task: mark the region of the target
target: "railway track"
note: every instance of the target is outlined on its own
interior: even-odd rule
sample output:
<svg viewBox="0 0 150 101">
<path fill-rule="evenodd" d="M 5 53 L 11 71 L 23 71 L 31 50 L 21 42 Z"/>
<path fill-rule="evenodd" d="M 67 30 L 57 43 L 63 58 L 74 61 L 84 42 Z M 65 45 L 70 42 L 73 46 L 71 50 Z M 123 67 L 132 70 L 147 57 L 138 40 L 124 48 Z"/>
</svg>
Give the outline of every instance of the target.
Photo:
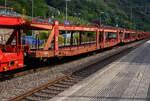
<svg viewBox="0 0 150 101">
<path fill-rule="evenodd" d="M 81 54 L 80 56 L 70 59 L 71 58 L 67 59 L 63 59 L 63 61 L 57 61 L 57 60 L 52 63 L 53 64 L 48 64 L 48 66 L 44 66 L 36 67 L 36 66 L 32 68 L 26 68 L 26 67 L 16 70 L 9 71 L 4 73 L 0 73 L 0 81 L 10 80 L 8 79 L 10 79 L 19 77 L 34 73 L 49 69 L 51 69 L 49 68 L 57 65 L 61 65 L 61 64 L 69 62 L 75 60 L 86 57 L 88 55 L 84 55 L 82 56 Z M 137 46 L 145 42 L 147 39 L 146 40 L 142 40 L 137 42 L 131 43 L 131 44 L 135 44 L 138 43 Z M 115 46 L 116 50 L 117 49 L 120 47 L 122 47 L 130 45 L 130 44 L 126 44 L 127 45 L 119 46 Z M 95 54 L 95 52 L 92 52 L 92 54 Z M 107 50 L 106 48 L 106 52 L 107 51 L 109 51 L 109 49 Z M 105 50 L 103 51 L 102 52 L 103 53 Z M 99 53 L 100 53 L 100 52 L 96 52 Z"/>
<path fill-rule="evenodd" d="M 107 65 L 111 63 L 117 59 L 125 55 L 131 51 L 132 50 L 139 46 L 139 45 L 143 43 L 139 43 L 139 44 L 134 45 L 134 47 L 130 47 L 125 49 L 121 51 L 116 52 L 116 53 L 111 55 L 104 59 L 99 61 L 97 61 L 85 67 L 75 71 L 67 74 L 57 79 L 46 84 L 32 90 L 16 97 L 12 99 L 8 100 L 11 101 L 37 101 L 46 100 L 50 99 L 54 97 L 65 90 L 77 83 L 83 80 L 89 76 L 93 74 Z"/>
</svg>

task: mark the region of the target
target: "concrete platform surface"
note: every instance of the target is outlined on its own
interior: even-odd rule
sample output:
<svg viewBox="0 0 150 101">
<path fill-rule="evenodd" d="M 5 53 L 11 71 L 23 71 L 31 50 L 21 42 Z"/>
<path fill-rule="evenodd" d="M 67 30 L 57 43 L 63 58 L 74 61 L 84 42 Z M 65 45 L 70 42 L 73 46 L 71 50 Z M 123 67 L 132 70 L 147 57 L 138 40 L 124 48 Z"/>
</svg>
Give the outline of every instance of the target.
<svg viewBox="0 0 150 101">
<path fill-rule="evenodd" d="M 117 60 L 104 68 L 103 69 L 98 71 L 81 82 L 77 84 L 65 91 L 60 94 L 56 97 L 52 99 L 48 100 L 49 101 L 150 101 L 150 41 L 147 41 L 147 42 L 138 48 L 134 50 L 127 55 L 118 60 Z"/>
</svg>

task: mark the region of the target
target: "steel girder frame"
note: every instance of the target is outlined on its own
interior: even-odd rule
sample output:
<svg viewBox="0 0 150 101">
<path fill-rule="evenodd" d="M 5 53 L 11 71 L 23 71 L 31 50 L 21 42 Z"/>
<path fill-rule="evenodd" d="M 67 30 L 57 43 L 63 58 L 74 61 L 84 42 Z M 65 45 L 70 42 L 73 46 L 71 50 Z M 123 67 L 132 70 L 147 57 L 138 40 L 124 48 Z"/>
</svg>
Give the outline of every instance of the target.
<svg viewBox="0 0 150 101">
<path fill-rule="evenodd" d="M 109 47 L 114 46 L 121 42 L 120 34 L 121 30 L 117 28 L 100 28 L 96 27 L 82 26 L 64 25 L 59 25 L 58 22 L 57 20 L 54 24 L 55 25 L 45 25 L 45 27 L 43 23 L 41 26 L 39 22 L 36 26 L 36 23 L 30 25 L 41 29 L 40 27 L 42 26 L 42 29 L 50 30 L 52 30 L 50 35 L 49 36 L 49 37 L 44 48 L 44 50 L 37 50 L 33 52 L 34 51 L 30 52 L 34 54 L 31 55 L 38 58 L 41 57 L 46 57 L 63 56 L 71 56 L 76 55 L 82 53 L 93 51 L 101 48 L 105 48 Z M 83 48 L 83 47 L 79 45 L 80 46 L 74 47 L 72 45 L 72 40 L 71 38 L 71 43 L 69 48 L 63 48 L 59 49 L 59 45 L 58 40 L 59 32 L 60 30 L 65 31 L 71 31 L 71 36 L 73 36 L 72 33 L 73 35 L 72 31 L 82 31 L 88 32 L 88 31 L 92 32 L 96 32 L 96 43 L 89 47 L 87 46 Z M 113 41 L 110 41 L 106 42 L 105 39 L 105 32 L 113 32 L 117 33 L 117 39 Z M 123 42 L 129 42 L 134 40 L 131 35 L 132 34 L 137 32 L 133 31 L 128 31 L 124 30 L 123 33 L 123 37 L 125 37 L 126 32 L 127 33 L 130 33 L 130 38 L 126 40 L 123 38 Z M 102 32 L 103 32 L 103 38 L 102 42 L 99 42 L 99 33 Z M 51 44 L 52 40 L 54 40 L 54 50 L 50 50 L 49 48 Z"/>
<path fill-rule="evenodd" d="M 51 32 L 49 36 L 45 46 L 43 50 L 29 51 L 29 54 L 31 54 L 31 56 L 37 58 L 35 57 L 39 58 L 43 57 L 44 58 L 58 56 L 69 56 L 76 55 L 82 53 L 91 51 L 95 50 L 99 48 L 99 43 L 98 41 L 99 37 L 99 33 L 98 28 L 94 27 L 89 28 L 88 26 L 68 26 L 60 25 L 59 26 L 58 21 L 55 21 L 53 26 L 50 26 L 49 30 L 51 30 Z M 77 31 L 90 31 L 95 32 L 97 33 L 96 38 L 96 47 L 94 44 L 92 48 L 87 46 L 87 47 L 82 48 L 81 44 L 81 42 L 79 46 L 72 48 L 73 46 L 72 47 L 72 42 L 71 40 L 71 44 L 70 48 L 66 49 L 66 48 L 59 49 L 59 32 L 60 30 Z M 49 48 L 51 47 L 50 46 L 52 42 L 53 39 L 54 41 L 54 50 Z M 44 27 L 42 28 L 48 29 L 48 27 L 41 26 Z M 39 27 L 35 23 L 34 26 Z M 81 32 L 80 34 L 80 40 L 81 38 Z"/>
<path fill-rule="evenodd" d="M 29 50 L 29 52 L 32 56 L 36 58 L 37 57 L 46 57 L 63 56 L 67 56 L 74 55 L 78 54 L 95 50 L 100 49 L 101 46 L 103 48 L 112 46 L 120 42 L 120 37 L 118 33 L 118 37 L 117 41 L 111 42 L 106 43 L 104 39 L 105 39 L 105 32 L 115 32 L 120 33 L 117 31 L 121 29 L 115 28 L 102 28 L 86 26 L 82 26 L 66 25 L 59 25 L 57 20 L 54 24 L 41 23 L 37 23 L 32 21 L 26 21 L 21 18 L 10 17 L 6 17 L 0 16 L 0 27 L 9 28 L 15 29 L 11 36 L 12 37 L 8 40 L 7 44 L 11 44 L 10 43 L 15 36 L 15 32 L 16 33 L 21 33 L 17 30 L 19 29 L 34 30 L 52 30 L 47 41 L 46 45 L 43 50 L 37 50 L 35 51 Z M 83 47 L 79 45 L 80 46 L 72 48 L 66 50 L 65 48 L 63 49 L 59 49 L 59 45 L 58 41 L 59 31 L 62 31 L 60 30 L 65 31 L 79 31 L 86 32 L 90 31 L 91 32 L 95 32 L 97 33 L 96 38 L 96 43 L 92 45 L 89 47 L 87 46 L 83 48 Z M 103 32 L 103 38 L 102 42 L 99 42 L 99 32 Z M 49 48 L 51 44 L 52 40 L 54 40 L 54 50 L 50 50 Z M 125 29 L 125 31 L 129 33 L 133 31 L 126 31 Z M 141 35 L 140 39 L 141 38 L 146 37 Z M 17 44 L 21 42 L 18 40 L 17 43 Z M 18 34 L 17 35 L 18 39 L 20 39 L 18 35 Z M 126 32 L 124 32 L 123 37 L 125 33 Z M 70 46 L 72 47 L 72 45 Z"/>
<path fill-rule="evenodd" d="M 40 23 L 38 27 L 38 24 L 37 26 L 34 22 L 34 26 L 32 23 L 31 25 L 35 27 L 35 26 L 39 28 L 39 26 L 41 26 L 42 26 L 43 29 L 50 30 L 52 30 L 50 35 L 49 35 L 48 39 L 44 48 L 44 50 L 40 50 L 32 51 L 28 52 L 32 55 L 31 56 L 39 58 L 41 57 L 46 58 L 46 57 L 63 56 L 71 56 L 92 51 L 96 50 L 102 48 L 100 47 L 104 48 L 116 45 L 116 43 L 117 45 L 119 41 L 120 43 L 119 36 L 120 38 L 119 34 L 118 29 L 104 28 L 93 27 L 85 26 L 80 26 L 64 25 L 59 25 L 57 20 L 56 22 L 55 20 L 54 25 L 50 25 L 49 29 L 48 29 L 47 24 L 44 28 L 44 25 L 40 25 Z M 58 40 L 59 32 L 60 30 L 64 31 L 68 30 L 66 31 L 71 31 L 71 32 L 73 35 L 72 31 L 76 31 L 83 32 L 83 31 L 88 32 L 96 32 L 96 43 L 90 46 L 86 46 L 85 44 L 84 49 L 82 46 L 84 45 L 79 45 L 75 47 L 72 46 L 72 38 L 71 41 L 71 46 L 68 48 L 63 48 L 59 49 L 59 44 L 58 42 L 59 38 Z M 117 37 L 118 36 L 116 41 L 110 41 L 109 43 L 105 43 L 105 32 L 116 32 L 118 33 Z M 99 42 L 99 33 L 102 32 L 103 32 L 103 41 L 101 42 Z M 49 48 L 51 44 L 52 40 L 54 40 L 54 50 L 50 49 Z M 81 36 L 81 33 L 80 34 Z"/>
<path fill-rule="evenodd" d="M 131 42 L 137 39 L 137 31 L 129 30 L 124 30 L 122 31 L 123 33 L 123 38 L 122 42 L 125 43 Z M 128 34 L 129 34 L 129 38 L 125 39 L 125 35 Z M 133 34 L 135 34 L 134 38 L 133 35 Z"/>
<path fill-rule="evenodd" d="M 120 31 L 117 27 L 116 29 L 104 29 L 103 32 L 103 41 L 102 48 L 105 48 L 114 46 L 118 44 L 118 42 L 119 44 L 121 40 L 120 39 Z M 104 37 L 106 37 L 105 33 L 107 32 L 112 32 L 117 33 L 117 38 L 114 40 L 106 41 L 108 40 Z M 109 34 L 108 33 L 108 35 L 109 35 Z"/>
</svg>

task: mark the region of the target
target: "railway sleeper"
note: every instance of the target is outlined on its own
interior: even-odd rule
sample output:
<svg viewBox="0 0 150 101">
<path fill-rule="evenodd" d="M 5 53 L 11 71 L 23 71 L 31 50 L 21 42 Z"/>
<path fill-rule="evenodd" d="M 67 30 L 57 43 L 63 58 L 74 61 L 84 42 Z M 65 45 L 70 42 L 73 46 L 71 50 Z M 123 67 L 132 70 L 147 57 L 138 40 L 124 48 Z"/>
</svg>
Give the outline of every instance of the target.
<svg viewBox="0 0 150 101">
<path fill-rule="evenodd" d="M 81 77 L 78 79 L 82 79 L 81 80 L 89 76 L 89 74 L 85 74 L 79 73 L 80 74 L 75 74 L 75 76 Z"/>
<path fill-rule="evenodd" d="M 53 85 L 54 87 L 63 88 L 65 91 L 65 89 L 69 88 L 68 85 L 55 84 Z"/>
<path fill-rule="evenodd" d="M 73 77 L 72 78 L 78 79 L 79 80 L 83 80 L 85 78 L 83 77 L 82 77 L 78 74 L 79 75 L 75 74 L 71 76 Z"/>
<path fill-rule="evenodd" d="M 75 80 L 67 79 L 62 82 L 67 82 L 71 84 L 76 84 L 78 82 L 74 79 Z"/>
<path fill-rule="evenodd" d="M 47 100 L 47 98 L 42 98 L 38 96 L 29 96 L 24 99 L 22 100 L 29 101 L 38 101 Z"/>
<path fill-rule="evenodd" d="M 44 93 L 40 91 L 41 92 L 34 93 L 32 96 L 44 98 L 48 98 L 49 99 L 57 95 L 59 93 L 54 93 L 56 92 L 52 93 L 54 92 Z"/>
<path fill-rule="evenodd" d="M 57 94 L 63 91 L 59 90 L 53 90 L 45 89 L 41 91 L 40 92 L 40 93 L 53 94 Z"/>
<path fill-rule="evenodd" d="M 60 91 L 64 91 L 64 88 L 59 88 L 55 86 L 50 86 L 52 87 L 48 87 L 45 89 L 51 90 Z"/>
<path fill-rule="evenodd" d="M 60 83 L 59 81 L 59 84 L 71 86 L 75 84 L 72 82 L 61 81 Z"/>
</svg>

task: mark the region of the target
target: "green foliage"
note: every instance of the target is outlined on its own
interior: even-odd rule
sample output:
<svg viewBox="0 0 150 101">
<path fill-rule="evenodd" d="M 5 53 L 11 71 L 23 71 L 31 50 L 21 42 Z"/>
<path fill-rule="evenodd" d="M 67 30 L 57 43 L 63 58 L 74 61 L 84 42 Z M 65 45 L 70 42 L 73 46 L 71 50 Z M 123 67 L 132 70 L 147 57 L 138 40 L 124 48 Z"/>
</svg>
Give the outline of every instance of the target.
<svg viewBox="0 0 150 101">
<path fill-rule="evenodd" d="M 64 37 L 61 35 L 59 35 L 59 44 L 63 44 L 64 42 Z"/>
<path fill-rule="evenodd" d="M 48 38 L 51 33 L 50 31 L 40 31 L 38 38 L 43 41 L 46 42 Z M 59 44 L 60 44 L 64 43 L 64 39 L 62 35 L 59 35 Z M 54 40 L 53 39 L 53 41 L 54 41 Z"/>
<path fill-rule="evenodd" d="M 99 24 L 100 20 L 100 16 L 101 16 L 102 22 L 103 25 L 116 26 L 117 23 L 119 25 L 119 27 L 123 27 L 131 29 L 137 29 L 150 31 L 150 18 L 149 20 L 150 15 L 149 10 L 150 1 L 148 0 L 141 0 L 143 1 L 137 0 L 72 0 L 68 2 L 68 20 L 71 24 L 80 25 L 91 25 L 91 23 L 94 23 Z M 34 0 L 34 16 L 41 16 L 41 18 L 46 18 L 50 17 L 54 20 L 59 20 L 61 24 L 64 23 L 65 19 L 65 0 Z M 30 16 L 32 15 L 32 4 L 31 0 L 7 0 L 7 6 L 9 7 L 13 7 L 16 12 L 21 13 L 23 8 L 26 10 L 26 14 Z M 2 0 L 0 2 L 0 6 L 4 6 L 5 2 Z M 132 10 L 132 17 L 131 14 L 131 8 Z M 105 12 L 102 15 L 101 12 Z M 118 18 L 117 20 L 115 19 Z"/>
<path fill-rule="evenodd" d="M 40 31 L 39 35 L 39 39 L 42 40 L 47 40 L 49 35 L 50 31 Z"/>
</svg>

